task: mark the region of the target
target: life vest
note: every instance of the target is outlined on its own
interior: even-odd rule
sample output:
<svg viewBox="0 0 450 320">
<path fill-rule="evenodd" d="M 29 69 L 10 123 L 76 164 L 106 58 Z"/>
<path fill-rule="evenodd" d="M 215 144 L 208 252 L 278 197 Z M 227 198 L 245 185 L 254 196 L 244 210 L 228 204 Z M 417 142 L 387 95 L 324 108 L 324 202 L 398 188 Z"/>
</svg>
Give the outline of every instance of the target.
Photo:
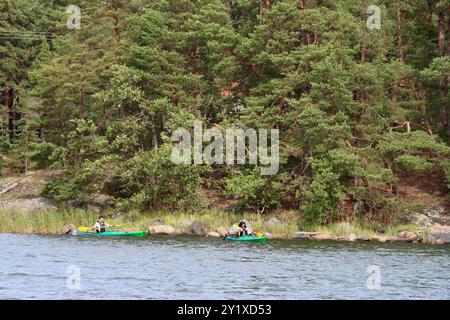
<svg viewBox="0 0 450 320">
<path fill-rule="evenodd" d="M 106 230 L 106 225 L 104 221 L 103 223 L 97 222 L 98 226 L 96 229 L 97 234 L 98 233 L 105 232 Z"/>
</svg>

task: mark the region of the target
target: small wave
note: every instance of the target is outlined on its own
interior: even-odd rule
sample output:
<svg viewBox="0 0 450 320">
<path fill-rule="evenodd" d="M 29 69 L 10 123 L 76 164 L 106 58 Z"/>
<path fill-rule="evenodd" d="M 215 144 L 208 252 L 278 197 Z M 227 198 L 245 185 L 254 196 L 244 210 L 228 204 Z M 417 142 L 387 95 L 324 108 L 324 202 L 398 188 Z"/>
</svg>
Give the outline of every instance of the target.
<svg viewBox="0 0 450 320">
<path fill-rule="evenodd" d="M 3 275 L 10 276 L 29 276 L 29 274 L 21 272 L 13 272 L 11 273 L 6 273 Z"/>
</svg>

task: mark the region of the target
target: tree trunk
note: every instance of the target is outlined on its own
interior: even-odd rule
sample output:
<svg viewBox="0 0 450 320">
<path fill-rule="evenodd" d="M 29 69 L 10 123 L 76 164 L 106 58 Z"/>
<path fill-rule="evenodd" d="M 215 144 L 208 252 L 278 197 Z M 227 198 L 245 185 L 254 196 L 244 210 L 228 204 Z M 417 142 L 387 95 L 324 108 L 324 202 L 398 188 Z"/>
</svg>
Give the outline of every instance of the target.
<svg viewBox="0 0 450 320">
<path fill-rule="evenodd" d="M 397 53 L 397 57 L 398 61 L 400 64 L 404 64 L 404 59 L 403 40 L 401 32 L 402 27 L 403 15 L 400 4 L 399 0 L 396 1 L 397 11 L 397 20 L 396 24 L 397 42 L 398 49 Z M 398 85 L 399 85 L 397 80 L 394 80 L 393 84 L 392 93 L 392 106 L 394 110 L 396 109 L 397 105 L 397 99 Z"/>
<path fill-rule="evenodd" d="M 445 13 L 444 9 L 440 9 L 438 14 L 439 28 L 439 40 L 438 38 L 439 46 L 439 56 L 443 58 L 446 54 L 445 32 L 446 27 L 445 22 Z"/>
<path fill-rule="evenodd" d="M 261 19 L 264 15 L 266 10 L 269 8 L 270 4 L 270 0 L 262 0 L 261 4 L 260 13 Z"/>
<path fill-rule="evenodd" d="M 449 36 L 450 34 L 450 6 L 447 11 L 447 29 Z M 450 58 L 450 35 L 447 40 L 447 54 Z M 449 77 L 450 79 L 450 74 Z"/>
<path fill-rule="evenodd" d="M 117 15 L 114 15 L 113 17 L 114 21 L 114 25 L 115 25 L 114 29 L 115 35 L 116 44 L 118 45 L 120 44 L 121 36 L 119 25 L 119 19 Z"/>
<path fill-rule="evenodd" d="M 40 141 L 44 143 L 46 140 L 45 133 L 45 129 L 42 123 L 40 124 L 39 133 Z"/>
<path fill-rule="evenodd" d="M 424 125 L 425 126 L 429 135 L 433 135 L 433 132 L 431 127 L 428 121 L 427 116 L 426 97 L 426 92 L 422 84 L 420 84 L 420 88 L 417 92 L 416 95 L 416 99 L 420 102 L 420 106 L 422 114 L 422 121 L 421 119 L 422 125 Z"/>
<path fill-rule="evenodd" d="M 439 35 L 438 33 L 439 53 L 439 57 L 445 57 L 447 53 L 446 46 L 445 36 L 446 26 L 445 15 L 445 11 L 443 8 L 439 10 L 438 15 Z M 442 102 L 442 107 L 440 111 L 440 119 L 439 121 L 442 129 L 448 131 L 449 120 L 448 119 L 448 108 L 447 104 Z M 445 78 L 440 79 L 439 86 L 440 87 L 439 92 L 440 97 L 442 101 L 445 99 L 448 82 L 448 77 L 443 77 Z"/>
<path fill-rule="evenodd" d="M 447 22 L 448 35 L 447 44 L 447 56 L 449 56 L 450 58 L 450 6 L 447 10 L 447 17 L 448 15 Z M 446 111 L 447 131 L 447 135 L 450 136 L 450 123 L 449 116 L 450 118 L 449 112 L 450 108 L 449 103 L 448 101 Z M 450 92 L 450 73 L 447 77 L 447 90 L 449 90 Z"/>
<path fill-rule="evenodd" d="M 10 105 L 10 125 L 10 141 L 13 143 L 17 135 L 16 129 L 17 127 L 17 122 L 18 118 L 17 113 L 17 107 L 16 109 L 17 103 L 17 98 L 18 98 L 16 89 L 11 89 L 10 92 L 10 98 L 11 96 Z"/>
<path fill-rule="evenodd" d="M 306 6 L 305 4 L 305 0 L 301 0 L 300 3 L 300 10 L 305 10 Z"/>
<path fill-rule="evenodd" d="M 84 86 L 80 85 L 79 92 L 80 110 L 80 119 L 84 119 L 85 117 L 85 107 L 84 94 L 83 87 Z"/>
<path fill-rule="evenodd" d="M 364 44 L 361 44 L 360 55 L 360 63 L 363 64 L 365 63 L 366 59 L 366 49 Z"/>
<path fill-rule="evenodd" d="M 2 97 L 3 116 L 2 123 L 2 129 L 4 138 L 7 140 L 9 139 L 9 116 L 10 96 L 10 89 L 11 88 L 7 87 L 3 90 Z"/>
<path fill-rule="evenodd" d="M 399 1 L 397 0 L 397 29 L 397 34 L 398 54 L 398 60 L 402 65 L 404 62 L 404 58 L 403 39 L 401 33 L 401 29 L 403 18 L 403 13 L 402 13 Z"/>
</svg>

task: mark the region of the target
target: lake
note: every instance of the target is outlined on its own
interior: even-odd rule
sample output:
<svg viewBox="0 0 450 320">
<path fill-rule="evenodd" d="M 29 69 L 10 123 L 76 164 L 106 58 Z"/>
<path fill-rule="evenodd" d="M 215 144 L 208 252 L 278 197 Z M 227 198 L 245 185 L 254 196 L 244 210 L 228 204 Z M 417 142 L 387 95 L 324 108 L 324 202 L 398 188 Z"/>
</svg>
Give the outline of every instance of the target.
<svg viewBox="0 0 450 320">
<path fill-rule="evenodd" d="M 450 299 L 450 246 L 438 246 L 403 244 L 387 244 L 367 242 L 290 241 L 272 240 L 266 244 L 250 243 L 237 243 L 216 238 L 186 237 L 149 237 L 141 239 L 30 235 L 0 234 L 0 299 Z"/>
</svg>

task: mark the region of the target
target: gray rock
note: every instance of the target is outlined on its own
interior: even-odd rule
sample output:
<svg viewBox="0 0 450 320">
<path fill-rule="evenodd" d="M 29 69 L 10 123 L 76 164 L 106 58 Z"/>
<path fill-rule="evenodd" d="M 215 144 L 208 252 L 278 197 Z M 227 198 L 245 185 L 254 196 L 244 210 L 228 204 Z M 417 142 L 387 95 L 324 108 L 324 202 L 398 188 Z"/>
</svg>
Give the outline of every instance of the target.
<svg viewBox="0 0 450 320">
<path fill-rule="evenodd" d="M 218 229 L 216 230 L 218 234 L 222 237 L 226 236 L 228 233 L 228 232 L 227 228 L 223 227 L 218 227 L 220 228 L 216 228 Z"/>
<path fill-rule="evenodd" d="M 357 240 L 360 241 L 369 241 L 371 240 L 370 237 L 364 234 L 358 234 L 357 236 Z"/>
<path fill-rule="evenodd" d="M 204 236 L 209 232 L 209 226 L 205 222 L 199 221 L 194 221 L 191 225 L 190 230 L 193 235 Z"/>
<path fill-rule="evenodd" d="M 423 214 L 415 213 L 412 218 L 414 219 L 412 221 L 416 224 L 421 228 L 423 228 L 428 227 L 432 225 L 432 223 L 431 219 L 427 216 Z"/>
<path fill-rule="evenodd" d="M 347 241 L 352 241 L 352 242 L 357 240 L 358 238 L 356 234 L 352 233 L 350 235 L 346 237 L 347 239 Z"/>
<path fill-rule="evenodd" d="M 399 242 L 408 243 L 414 241 L 411 239 L 404 238 L 397 236 L 386 236 L 385 238 L 385 242 L 391 242 L 389 243 Z"/>
<path fill-rule="evenodd" d="M 315 233 L 311 235 L 311 238 L 314 240 L 329 240 L 333 239 L 333 235 L 330 233 L 324 232 L 320 232 L 322 233 Z"/>
<path fill-rule="evenodd" d="M 434 236 L 428 233 L 424 233 L 422 237 L 422 241 L 420 242 L 427 244 L 434 244 L 436 240 Z"/>
<path fill-rule="evenodd" d="M 220 234 L 214 231 L 209 231 L 206 235 L 206 237 L 220 237 Z"/>
<path fill-rule="evenodd" d="M 450 217 L 446 216 L 434 216 L 430 218 L 433 224 L 438 224 L 446 226 L 450 226 Z"/>
<path fill-rule="evenodd" d="M 442 225 L 450 225 L 450 217 L 442 215 L 446 210 L 444 207 L 437 205 L 431 205 L 423 210 L 423 213 L 427 216 L 428 216 L 431 221 L 431 223 L 436 223 Z"/>
<path fill-rule="evenodd" d="M 295 232 L 292 237 L 293 239 L 297 239 L 304 240 L 310 239 L 311 235 L 311 233 L 309 232 L 302 232 L 298 231 L 300 232 Z"/>
<path fill-rule="evenodd" d="M 414 238 L 418 235 L 414 232 L 405 230 L 398 233 L 399 238 L 400 237 L 405 238 Z"/>
<path fill-rule="evenodd" d="M 149 235 L 172 235 L 176 234 L 176 230 L 172 226 L 166 225 L 159 225 L 155 226 L 149 227 L 148 232 Z"/>
<path fill-rule="evenodd" d="M 389 236 L 377 234 L 371 237 L 371 240 L 374 241 L 383 242 L 381 243 L 388 242 L 392 243 L 395 242 L 399 242 L 408 243 L 414 241 L 413 239 L 401 238 L 403 237 L 395 236 Z"/>
<path fill-rule="evenodd" d="M 445 208 L 441 206 L 437 205 L 431 205 L 429 206 L 423 210 L 423 213 L 428 216 L 431 217 L 439 217 L 444 211 L 445 213 Z"/>
<path fill-rule="evenodd" d="M 347 241 L 352 242 L 357 240 L 357 236 L 355 234 L 351 233 L 350 235 L 346 236 L 340 236 L 336 237 L 336 240 L 339 241 Z"/>
<path fill-rule="evenodd" d="M 446 244 L 450 244 L 450 233 L 433 233 L 432 236 L 436 239 L 440 239 Z"/>
<path fill-rule="evenodd" d="M 18 186 L 19 186 L 19 183 L 16 182 L 12 182 L 0 187 L 0 195 L 6 193 L 10 192 L 12 190 Z"/>
<path fill-rule="evenodd" d="M 180 236 L 190 236 L 192 235 L 189 231 L 177 229 L 175 233 L 175 235 Z"/>
</svg>

